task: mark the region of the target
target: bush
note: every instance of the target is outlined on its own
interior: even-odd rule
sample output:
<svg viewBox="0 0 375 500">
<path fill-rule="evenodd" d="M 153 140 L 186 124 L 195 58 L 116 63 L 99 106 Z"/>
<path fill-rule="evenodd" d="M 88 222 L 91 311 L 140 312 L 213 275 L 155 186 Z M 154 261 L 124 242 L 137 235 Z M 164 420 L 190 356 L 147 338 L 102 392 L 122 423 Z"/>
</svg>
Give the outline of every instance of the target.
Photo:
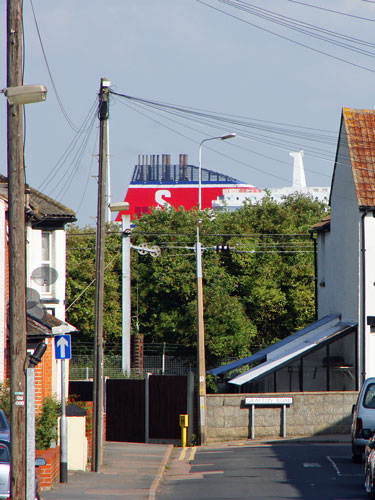
<svg viewBox="0 0 375 500">
<path fill-rule="evenodd" d="M 55 399 L 51 397 L 46 397 L 43 402 L 42 412 L 36 417 L 36 448 L 39 450 L 45 450 L 50 448 L 52 441 L 57 441 L 58 437 L 58 433 L 57 424 L 60 411 L 60 403 Z"/>
<path fill-rule="evenodd" d="M 10 419 L 10 387 L 5 382 L 4 384 L 0 384 L 0 409 L 2 409 L 6 415 L 9 421 Z"/>
</svg>

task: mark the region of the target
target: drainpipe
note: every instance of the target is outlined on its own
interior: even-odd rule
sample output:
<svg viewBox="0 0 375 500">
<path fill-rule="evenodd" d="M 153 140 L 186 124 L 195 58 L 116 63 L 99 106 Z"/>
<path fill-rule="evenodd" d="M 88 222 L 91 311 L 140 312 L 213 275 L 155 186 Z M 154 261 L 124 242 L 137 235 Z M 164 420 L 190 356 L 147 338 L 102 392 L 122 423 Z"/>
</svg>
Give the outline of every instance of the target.
<svg viewBox="0 0 375 500">
<path fill-rule="evenodd" d="M 362 367 L 360 375 L 360 385 L 362 386 L 366 378 L 366 256 L 365 251 L 366 253 L 365 226 L 365 218 L 367 214 L 367 209 L 362 209 L 364 211 L 361 217 L 361 245 L 362 283 L 362 311 L 361 326 L 362 348 Z"/>
<path fill-rule="evenodd" d="M 315 320 L 319 319 L 318 318 L 318 274 L 317 253 L 317 240 L 314 236 L 313 232 L 311 230 L 310 235 L 310 237 L 314 244 L 314 283 L 315 303 Z"/>
</svg>

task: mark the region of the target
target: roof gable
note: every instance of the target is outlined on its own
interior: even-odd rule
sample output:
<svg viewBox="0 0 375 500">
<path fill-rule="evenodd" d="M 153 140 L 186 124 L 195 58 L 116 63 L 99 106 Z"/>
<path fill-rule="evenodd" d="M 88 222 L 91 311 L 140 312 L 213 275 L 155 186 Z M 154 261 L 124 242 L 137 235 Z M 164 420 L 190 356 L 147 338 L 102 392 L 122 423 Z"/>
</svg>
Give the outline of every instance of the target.
<svg viewBox="0 0 375 500">
<path fill-rule="evenodd" d="M 29 208 L 28 215 L 40 224 L 41 221 L 52 222 L 67 223 L 76 221 L 76 217 L 74 211 L 62 204 L 35 189 L 29 186 L 25 186 L 29 197 Z M 7 198 L 8 194 L 8 178 L 0 174 L 0 183 L 3 187 L 3 196 Z"/>
<path fill-rule="evenodd" d="M 364 207 L 375 207 L 375 110 L 364 110 L 344 108 L 342 114 L 342 124 L 345 128 L 354 183 L 357 197 L 358 205 Z"/>
</svg>

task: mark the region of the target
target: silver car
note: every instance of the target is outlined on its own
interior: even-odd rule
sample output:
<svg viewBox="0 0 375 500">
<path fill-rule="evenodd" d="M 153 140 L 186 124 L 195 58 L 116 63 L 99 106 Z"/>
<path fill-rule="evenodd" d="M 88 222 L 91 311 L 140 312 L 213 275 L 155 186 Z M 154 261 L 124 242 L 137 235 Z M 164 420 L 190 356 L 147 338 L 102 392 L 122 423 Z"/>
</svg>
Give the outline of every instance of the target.
<svg viewBox="0 0 375 500">
<path fill-rule="evenodd" d="M 5 440 L 0 440 L 0 500 L 10 500 L 10 445 L 9 441 Z M 46 464 L 46 460 L 42 458 L 36 458 L 35 463 L 36 467 L 41 466 Z M 39 492 L 38 483 L 36 479 L 35 500 L 41 500 Z"/>
<path fill-rule="evenodd" d="M 375 377 L 366 379 L 358 396 L 357 401 L 352 410 L 352 425 L 351 429 L 352 445 L 352 459 L 354 463 L 362 462 L 363 453 L 367 444 L 369 439 L 375 431 Z"/>
</svg>

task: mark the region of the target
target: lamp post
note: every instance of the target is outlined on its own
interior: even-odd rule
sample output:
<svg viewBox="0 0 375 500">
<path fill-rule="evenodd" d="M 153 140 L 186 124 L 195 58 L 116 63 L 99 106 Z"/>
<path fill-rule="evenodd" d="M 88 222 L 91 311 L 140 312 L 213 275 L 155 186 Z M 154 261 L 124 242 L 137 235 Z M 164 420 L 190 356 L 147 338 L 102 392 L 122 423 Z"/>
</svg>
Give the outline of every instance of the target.
<svg viewBox="0 0 375 500">
<path fill-rule="evenodd" d="M 26 386 L 26 275 L 25 206 L 23 105 L 35 102 L 40 102 L 46 99 L 47 89 L 41 85 L 23 85 L 22 42 L 22 9 L 20 0 L 8 0 L 7 5 L 7 87 L 1 91 L 7 98 L 7 140 L 8 192 L 9 254 L 9 324 L 11 417 L 10 422 L 12 439 L 11 444 L 11 484 L 12 498 L 19 500 L 26 500 Z"/>
<path fill-rule="evenodd" d="M 130 270 L 130 215 L 123 213 L 121 214 L 122 222 L 122 373 L 130 375 L 131 367 L 130 351 L 131 319 L 131 293 Z M 129 210 L 129 203 L 125 202 L 119 202 L 115 203 L 109 203 L 109 209 L 113 212 L 121 212 Z"/>
<path fill-rule="evenodd" d="M 211 140 L 225 140 L 230 139 L 236 137 L 236 133 L 231 133 L 221 136 L 217 136 L 204 139 L 200 142 L 199 149 L 199 190 L 198 205 L 198 209 L 201 210 L 202 208 L 201 198 L 202 176 L 202 148 L 204 143 Z"/>
</svg>

